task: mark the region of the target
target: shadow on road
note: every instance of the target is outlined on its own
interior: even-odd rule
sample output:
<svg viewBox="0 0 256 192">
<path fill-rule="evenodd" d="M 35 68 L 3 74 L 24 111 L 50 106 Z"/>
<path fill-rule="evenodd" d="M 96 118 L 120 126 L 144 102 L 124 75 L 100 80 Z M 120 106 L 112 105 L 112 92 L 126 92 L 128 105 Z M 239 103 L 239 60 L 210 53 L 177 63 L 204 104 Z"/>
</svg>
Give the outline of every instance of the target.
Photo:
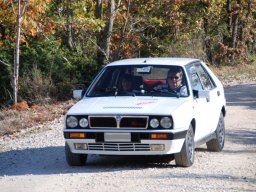
<svg viewBox="0 0 256 192">
<path fill-rule="evenodd" d="M 225 89 L 225 94 L 228 106 L 242 106 L 246 107 L 250 109 L 256 109 L 256 84 L 246 84 L 244 85 L 239 85 L 227 87 Z"/>
<path fill-rule="evenodd" d="M 248 130 L 229 130 L 226 134 L 226 138 L 230 141 L 234 143 L 246 145 L 255 145 L 256 143 L 256 131 Z"/>
<path fill-rule="evenodd" d="M 167 163 L 167 158 L 156 157 L 128 156 L 109 156 L 89 155 L 87 161 L 87 165 L 84 167 L 70 167 L 66 162 L 65 157 L 64 146 L 55 146 L 57 147 L 35 148 L 20 150 L 14 150 L 0 153 L 0 176 L 8 176 L 27 175 L 31 174 L 35 175 L 56 174 L 79 173 L 111 172 L 127 170 L 135 170 L 155 167 L 160 168 L 164 168 L 168 167 L 171 168 L 176 166 Z"/>
</svg>

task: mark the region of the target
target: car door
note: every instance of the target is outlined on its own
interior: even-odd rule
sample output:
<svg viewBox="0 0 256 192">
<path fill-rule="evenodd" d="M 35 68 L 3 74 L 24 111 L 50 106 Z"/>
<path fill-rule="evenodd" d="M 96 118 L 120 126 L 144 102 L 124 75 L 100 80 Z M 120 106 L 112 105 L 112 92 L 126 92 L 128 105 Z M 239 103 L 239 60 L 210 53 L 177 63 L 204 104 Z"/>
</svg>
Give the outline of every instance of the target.
<svg viewBox="0 0 256 192">
<path fill-rule="evenodd" d="M 194 97 L 194 109 L 196 122 L 195 141 L 198 141 L 209 135 L 215 130 L 216 126 L 216 120 L 215 93 L 217 96 L 216 90 L 216 86 L 210 77 L 206 70 L 205 70 L 200 62 L 196 62 L 187 66 L 186 69 L 189 76 L 193 93 L 195 93 L 198 91 L 209 91 L 209 97 L 207 98 L 197 98 L 195 94 Z"/>
<path fill-rule="evenodd" d="M 220 95 L 220 91 L 217 87 L 215 83 L 207 71 L 205 67 L 200 63 L 196 63 L 195 66 L 200 79 L 204 90 L 210 91 L 209 92 L 209 97 L 206 104 L 206 107 L 209 115 L 206 122 L 204 122 L 204 126 L 208 128 L 206 129 L 209 129 L 211 133 L 214 132 L 217 126 L 219 117 L 221 110 L 221 108 L 219 104 Z"/>
</svg>

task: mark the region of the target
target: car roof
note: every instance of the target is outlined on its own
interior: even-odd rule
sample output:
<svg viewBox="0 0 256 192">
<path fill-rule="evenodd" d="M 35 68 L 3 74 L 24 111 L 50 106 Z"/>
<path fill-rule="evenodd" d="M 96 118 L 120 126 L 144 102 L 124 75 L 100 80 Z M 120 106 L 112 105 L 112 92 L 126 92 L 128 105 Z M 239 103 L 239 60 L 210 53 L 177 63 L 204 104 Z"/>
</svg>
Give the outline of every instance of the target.
<svg viewBox="0 0 256 192">
<path fill-rule="evenodd" d="M 181 58 L 161 57 L 163 58 L 157 57 L 159 58 L 138 58 L 126 59 L 115 61 L 111 63 L 107 64 L 107 66 L 125 65 L 147 65 L 151 64 L 164 65 L 174 65 L 183 66 L 189 63 L 196 62 L 194 61 L 199 61 L 199 59 L 187 58 Z"/>
</svg>

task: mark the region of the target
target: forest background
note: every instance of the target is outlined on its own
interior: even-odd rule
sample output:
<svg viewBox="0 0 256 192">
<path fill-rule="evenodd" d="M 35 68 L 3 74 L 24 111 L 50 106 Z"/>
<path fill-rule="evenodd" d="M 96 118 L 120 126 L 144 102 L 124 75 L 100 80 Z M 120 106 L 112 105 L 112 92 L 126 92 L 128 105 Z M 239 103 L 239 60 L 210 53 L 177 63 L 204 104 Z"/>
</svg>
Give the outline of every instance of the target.
<svg viewBox="0 0 256 192">
<path fill-rule="evenodd" d="M 256 2 L 252 0 L 72 0 L 21 0 L 21 34 L 20 38 L 18 100 L 24 100 L 30 104 L 69 99 L 76 84 L 90 82 L 98 70 L 105 64 L 115 60 L 136 57 L 185 57 L 200 58 L 209 65 L 220 68 L 224 66 L 231 66 L 235 68 L 247 66 L 256 66 Z M 0 0 L 0 107 L 13 104 L 13 80 L 16 50 L 18 5 L 17 0 Z"/>
</svg>

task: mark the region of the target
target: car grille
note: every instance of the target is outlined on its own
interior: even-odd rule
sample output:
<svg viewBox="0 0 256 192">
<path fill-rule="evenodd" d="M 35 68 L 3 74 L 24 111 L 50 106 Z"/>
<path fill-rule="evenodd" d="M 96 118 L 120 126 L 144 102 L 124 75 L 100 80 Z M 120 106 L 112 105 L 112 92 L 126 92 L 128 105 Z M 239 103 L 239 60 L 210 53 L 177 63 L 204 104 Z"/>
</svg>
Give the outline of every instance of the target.
<svg viewBox="0 0 256 192">
<path fill-rule="evenodd" d="M 88 143 L 88 150 L 106 151 L 150 151 L 150 148 L 149 144 L 131 143 Z"/>
<path fill-rule="evenodd" d="M 113 117 L 89 117 L 90 125 L 91 128 L 104 128 L 117 127 L 117 123 L 115 118 Z"/>
<path fill-rule="evenodd" d="M 142 129 L 146 129 L 148 125 L 148 117 L 146 116 L 89 116 L 89 120 L 90 128 L 131 128 Z"/>
</svg>

